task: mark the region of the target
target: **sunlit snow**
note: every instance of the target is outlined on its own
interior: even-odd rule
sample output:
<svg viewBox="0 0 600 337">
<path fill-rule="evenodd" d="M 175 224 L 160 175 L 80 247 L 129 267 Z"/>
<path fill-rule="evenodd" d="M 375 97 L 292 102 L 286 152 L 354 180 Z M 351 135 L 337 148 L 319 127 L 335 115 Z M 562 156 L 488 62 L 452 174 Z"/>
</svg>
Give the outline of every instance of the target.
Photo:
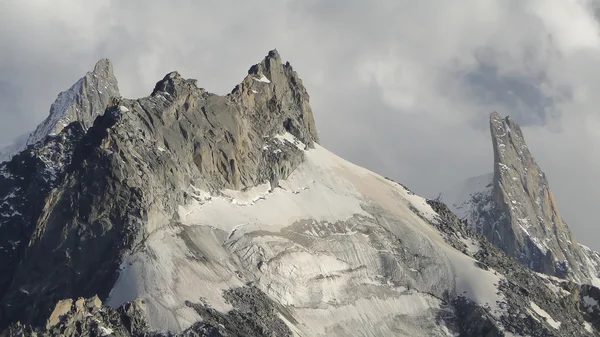
<svg viewBox="0 0 600 337">
<path fill-rule="evenodd" d="M 267 183 L 242 191 L 226 190 L 212 194 L 189 185 L 193 201 L 179 207 L 177 224 L 153 225 L 143 247 L 125 259 L 120 276 L 107 301 L 109 305 L 116 306 L 138 297 L 146 298 L 146 309 L 151 325 L 157 329 L 182 330 L 199 319 L 196 312 L 181 304 L 188 300 L 197 301 L 201 299 L 217 310 L 226 311 L 232 308 L 221 296 L 222 291 L 251 281 L 278 303 L 286 305 L 297 322 L 289 323 L 292 330 L 308 336 L 325 336 L 334 327 L 338 327 L 338 335 L 388 335 L 401 325 L 407 336 L 423 335 L 424 325 L 433 336 L 447 336 L 448 329 L 442 324 L 430 327 L 436 311 L 441 309 L 444 290 L 490 307 L 492 315 L 499 316 L 503 312 L 499 305 L 504 300 L 497 289 L 504 276 L 492 270 L 483 270 L 476 265 L 476 260 L 451 247 L 430 223 L 438 221 L 438 216 L 422 197 L 416 196 L 400 185 L 342 159 L 315 143 L 315 149 L 309 149 L 291 134 L 276 136 L 279 141 L 293 144 L 305 152 L 306 160 L 287 178 L 274 187 Z M 378 239 L 385 246 L 396 238 L 406 239 L 405 248 L 424 256 L 413 266 L 400 259 L 392 271 L 380 263 L 381 257 L 390 254 L 390 250 L 375 248 L 370 240 Z M 396 272 L 405 280 L 413 280 L 424 292 L 395 285 L 389 280 Z M 394 317 L 411 317 L 405 322 L 395 321 Z"/>
</svg>

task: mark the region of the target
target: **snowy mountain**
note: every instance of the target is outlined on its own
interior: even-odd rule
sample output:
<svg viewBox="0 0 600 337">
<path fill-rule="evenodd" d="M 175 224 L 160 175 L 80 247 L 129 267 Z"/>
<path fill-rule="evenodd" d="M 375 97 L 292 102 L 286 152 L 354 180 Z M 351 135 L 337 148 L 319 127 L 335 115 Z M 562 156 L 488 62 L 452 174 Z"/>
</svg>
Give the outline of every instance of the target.
<svg viewBox="0 0 600 337">
<path fill-rule="evenodd" d="M 581 283 L 600 284 L 598 277 L 598 254 L 579 244 L 559 214 L 557 206 L 545 175 L 539 167 L 527 146 L 520 128 L 510 117 L 502 118 L 496 113 L 490 115 L 490 124 L 494 153 L 494 173 L 470 179 L 441 195 L 443 199 L 460 217 L 465 219 L 489 240 L 532 270 L 568 279 Z"/>
<path fill-rule="evenodd" d="M 21 135 L 9 144 L 0 147 L 0 163 L 10 160 L 13 156 L 22 151 L 28 146 L 41 142 L 49 135 L 56 135 L 71 122 L 78 121 L 86 129 L 90 127 L 98 114 L 102 114 L 110 98 L 119 96 L 118 82 L 114 76 L 112 64 L 106 59 L 100 59 L 92 71 L 88 73 L 67 90 L 60 93 L 55 101 L 51 106 L 49 116 L 32 132 Z"/>
<path fill-rule="evenodd" d="M 600 328 L 600 288 L 531 271 L 467 226 L 442 203 L 417 196 L 402 185 L 341 159 L 320 145 L 307 92 L 294 69 L 272 50 L 263 61 L 251 67 L 243 81 L 226 96 L 211 94 L 175 71 L 166 75 L 148 97 L 136 99 L 110 97 L 104 106 L 77 101 L 90 108 L 88 113 L 59 128 L 0 165 L 0 251 L 7 253 L 0 257 L 0 327 L 7 336 L 531 336 L 596 336 Z M 456 199 L 469 194 L 472 188 L 456 193 Z M 97 115 L 92 124 L 86 118 Z"/>
<path fill-rule="evenodd" d="M 112 64 L 106 59 L 101 59 L 95 66 L 92 72 L 88 72 L 84 77 L 79 80 L 69 89 L 60 93 L 55 101 L 51 106 L 49 116 L 32 132 L 27 141 L 27 145 L 35 144 L 43 140 L 47 135 L 56 135 L 65 127 L 72 122 L 77 121 L 81 123 L 86 129 L 91 126 L 98 114 L 102 114 L 110 98 L 120 96 L 118 86 L 118 82 L 114 76 Z"/>
</svg>

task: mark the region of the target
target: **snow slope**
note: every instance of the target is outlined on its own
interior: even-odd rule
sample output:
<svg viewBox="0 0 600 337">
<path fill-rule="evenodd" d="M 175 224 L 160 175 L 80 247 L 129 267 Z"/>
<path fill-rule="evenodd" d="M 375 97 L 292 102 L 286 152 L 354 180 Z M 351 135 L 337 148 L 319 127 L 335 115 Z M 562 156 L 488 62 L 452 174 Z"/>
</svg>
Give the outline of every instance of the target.
<svg viewBox="0 0 600 337">
<path fill-rule="evenodd" d="M 190 185 L 190 193 L 196 194 L 196 202 L 179 206 L 179 222 L 155 228 L 141 247 L 123 261 L 121 274 L 108 300 L 109 305 L 115 306 L 138 297 L 144 298 L 152 327 L 163 330 L 182 330 L 200 318 L 193 310 L 183 304 L 187 301 L 202 301 L 221 311 L 231 309 L 218 291 L 251 283 L 290 311 L 293 320 L 285 319 L 292 331 L 301 336 L 385 336 L 453 336 L 438 315 L 444 310 L 442 299 L 462 295 L 482 305 L 489 305 L 493 315 L 501 313 L 498 285 L 503 276 L 492 270 L 483 270 L 476 266 L 475 260 L 448 245 L 429 221 L 437 221 L 437 215 L 425 201 L 399 185 L 367 170 L 351 164 L 315 144 L 315 149 L 305 150 L 306 161 L 276 188 L 264 184 L 246 192 L 226 191 L 218 195 L 211 195 Z M 290 134 L 279 138 L 297 143 Z"/>
</svg>

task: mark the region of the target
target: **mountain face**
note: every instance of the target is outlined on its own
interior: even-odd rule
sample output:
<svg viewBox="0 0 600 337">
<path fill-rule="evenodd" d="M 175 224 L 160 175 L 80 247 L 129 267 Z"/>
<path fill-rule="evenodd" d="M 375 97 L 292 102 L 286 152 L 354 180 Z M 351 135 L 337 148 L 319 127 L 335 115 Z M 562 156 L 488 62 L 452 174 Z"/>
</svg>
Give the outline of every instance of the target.
<svg viewBox="0 0 600 337">
<path fill-rule="evenodd" d="M 102 114 L 110 98 L 120 96 L 118 87 L 118 83 L 113 73 L 113 67 L 109 60 L 101 59 L 95 66 L 92 72 L 88 72 L 84 77 L 79 80 L 69 89 L 61 93 L 51 107 L 49 116 L 43 121 L 29 137 L 27 141 L 27 145 L 35 144 L 39 142 L 49 135 L 56 135 L 65 127 L 72 122 L 76 121 L 82 124 L 85 129 L 89 128 L 93 123 L 98 114 Z"/>
<path fill-rule="evenodd" d="M 92 72 L 89 72 L 69 89 L 60 93 L 55 101 L 51 106 L 49 115 L 33 132 L 24 134 L 16 139 L 10 144 L 0 147 L 0 162 L 8 161 L 15 155 L 25 149 L 28 145 L 32 145 L 43 141 L 47 136 L 59 134 L 61 130 L 71 123 L 77 121 L 87 130 L 93 123 L 98 114 L 103 114 L 110 97 L 120 97 L 118 83 L 113 73 L 113 67 L 109 60 L 101 59 L 95 66 Z"/>
<path fill-rule="evenodd" d="M 8 253 L 0 257 L 0 322 L 1 336 L 507 336 L 596 336 L 600 327 L 600 288 L 531 271 L 463 222 L 441 202 L 423 199 L 399 184 L 346 161 L 320 146 L 307 91 L 289 63 L 283 63 L 277 51 L 271 51 L 261 62 L 251 67 L 243 81 L 224 97 L 212 94 L 175 71 L 166 75 L 147 98 L 127 99 L 115 95 L 92 103 L 84 101 L 103 89 L 92 85 L 66 110 L 52 108 L 50 113 L 86 107 L 86 114 L 59 114 L 68 124 L 44 122 L 25 149 L 0 165 L 0 249 Z M 113 73 L 104 71 L 103 84 Z"/>
<path fill-rule="evenodd" d="M 599 284 L 597 277 L 597 255 L 579 244 L 559 214 L 555 200 L 545 175 L 539 167 L 527 146 L 520 128 L 510 117 L 502 118 L 496 112 L 490 115 L 490 126 L 494 155 L 494 173 L 470 179 L 442 196 L 448 204 L 453 205 L 457 213 L 469 222 L 491 242 L 522 263 L 535 271 L 580 282 Z"/>
</svg>

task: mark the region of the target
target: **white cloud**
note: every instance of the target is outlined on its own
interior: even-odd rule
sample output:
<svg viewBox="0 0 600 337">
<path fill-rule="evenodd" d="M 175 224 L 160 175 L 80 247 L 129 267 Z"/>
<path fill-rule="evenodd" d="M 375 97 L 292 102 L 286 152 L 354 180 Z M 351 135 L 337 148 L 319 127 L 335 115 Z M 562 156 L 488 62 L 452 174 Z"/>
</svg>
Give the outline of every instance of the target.
<svg viewBox="0 0 600 337">
<path fill-rule="evenodd" d="M 532 0 L 525 2 L 525 7 L 531 14 L 539 17 L 545 25 L 547 32 L 555 38 L 560 50 L 566 53 L 575 52 L 582 49 L 595 48 L 600 47 L 600 39 L 598 23 L 594 17 L 590 13 L 589 3 L 579 0 Z"/>
<path fill-rule="evenodd" d="M 404 111 L 414 112 L 415 105 L 419 99 L 419 90 L 424 81 L 418 64 L 412 64 L 404 61 L 400 55 L 389 52 L 382 55 L 370 55 L 363 61 L 359 63 L 356 70 L 363 85 L 377 85 L 382 92 L 383 98 L 387 103 Z"/>
</svg>

